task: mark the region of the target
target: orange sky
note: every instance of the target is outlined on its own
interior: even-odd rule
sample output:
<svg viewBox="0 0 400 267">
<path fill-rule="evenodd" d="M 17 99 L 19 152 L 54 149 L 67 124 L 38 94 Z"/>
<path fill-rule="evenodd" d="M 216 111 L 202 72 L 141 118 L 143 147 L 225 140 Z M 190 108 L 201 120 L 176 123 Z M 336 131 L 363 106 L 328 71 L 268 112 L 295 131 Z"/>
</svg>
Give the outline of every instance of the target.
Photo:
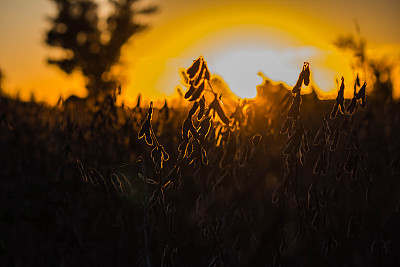
<svg viewBox="0 0 400 267">
<path fill-rule="evenodd" d="M 277 1 L 263 0 L 231 1 L 225 0 L 157 0 L 149 1 L 143 2 L 159 5 L 160 11 L 147 20 L 151 25 L 150 29 L 136 36 L 124 47 L 121 59 L 124 65 L 123 80 L 124 95 L 127 102 L 134 101 L 140 91 L 146 98 L 162 98 L 172 94 L 180 79 L 178 72 L 179 68 L 189 66 L 192 60 L 202 54 L 207 61 L 211 72 L 219 75 L 225 80 L 234 93 L 241 97 L 251 97 L 255 95 L 255 86 L 262 82 L 256 72 L 261 71 L 274 80 L 293 85 L 296 81 L 303 61 L 310 61 L 313 83 L 322 90 L 328 92 L 335 88 L 334 78 L 339 75 L 353 76 L 349 65 L 349 58 L 335 49 L 331 42 L 340 34 L 355 33 L 354 18 L 359 22 L 362 36 L 367 39 L 371 54 L 389 55 L 392 61 L 399 62 L 400 35 L 398 31 L 399 21 L 400 1 L 374 1 L 368 0 L 326 1 L 306 0 L 302 1 L 286 0 Z M 72 93 L 85 96 L 83 79 L 78 72 L 69 77 L 55 67 L 46 65 L 46 57 L 58 53 L 44 45 L 45 30 L 49 27 L 45 20 L 45 16 L 54 15 L 56 11 L 54 5 L 48 0 L 0 0 L 0 67 L 6 76 L 3 83 L 6 92 L 15 95 L 17 91 L 22 98 L 27 99 L 33 91 L 38 99 L 53 103 L 57 100 L 60 94 L 65 97 Z M 107 12 L 106 0 L 99 0 L 103 7 L 102 14 Z"/>
</svg>

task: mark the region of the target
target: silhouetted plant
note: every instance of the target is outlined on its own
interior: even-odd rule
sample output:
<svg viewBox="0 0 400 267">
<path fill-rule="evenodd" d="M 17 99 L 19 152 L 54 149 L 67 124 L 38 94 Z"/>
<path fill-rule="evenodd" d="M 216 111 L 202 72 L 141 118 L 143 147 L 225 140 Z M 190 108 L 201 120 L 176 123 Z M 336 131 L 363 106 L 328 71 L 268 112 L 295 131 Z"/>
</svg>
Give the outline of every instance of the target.
<svg viewBox="0 0 400 267">
<path fill-rule="evenodd" d="M 292 90 L 293 97 L 293 101 L 291 106 L 287 114 L 287 118 L 284 123 L 281 129 L 280 133 L 283 134 L 288 133 L 288 136 L 290 136 L 294 125 L 299 118 L 300 114 L 301 96 L 301 87 L 303 83 L 308 87 L 309 81 L 310 72 L 309 68 L 309 64 L 308 62 L 304 62 L 304 64 L 301 72 L 300 72 L 298 80 L 296 84 Z"/>
<path fill-rule="evenodd" d="M 204 89 L 196 86 L 186 102 L 182 92 L 181 102 L 191 105 L 175 106 L 166 100 L 158 109 L 152 102 L 145 108 L 139 95 L 136 106 L 117 105 L 112 94 L 103 101 L 80 112 L 77 120 L 62 111 L 62 106 L 49 107 L 0 96 L 0 119 L 1 173 L 2 178 L 0 220 L 5 227 L 1 228 L 0 264 L 7 266 L 17 264 L 88 265 L 187 266 L 191 265 L 230 266 L 267 266 L 395 265 L 398 257 L 398 184 L 397 173 L 399 168 L 398 137 L 399 104 L 391 101 L 387 113 L 381 112 L 381 106 L 372 93 L 364 110 L 357 107 L 363 104 L 362 89 L 357 85 L 356 107 L 351 115 L 342 108 L 352 101 L 344 99 L 344 78 L 340 86 L 337 99 L 321 100 L 311 95 L 291 94 L 292 88 L 281 87 L 272 100 L 264 95 L 268 89 L 260 90 L 256 99 L 239 100 L 231 113 L 224 107 L 211 77 L 207 79 L 203 76 Z M 195 86 L 201 69 L 205 70 L 205 60 L 200 58 L 197 66 L 183 70 L 190 91 L 189 74 Z M 303 66 L 302 83 L 306 84 L 307 67 Z M 288 136 L 277 134 L 281 128 L 285 128 Z M 190 101 L 198 88 L 202 93 Z M 287 118 L 290 126 L 280 127 Z"/>
<path fill-rule="evenodd" d="M 365 93 L 367 83 L 365 82 L 358 92 L 356 92 L 356 88 L 360 86 L 358 75 L 354 86 L 354 95 L 350 103 L 346 109 L 346 110 L 349 114 L 353 114 L 357 107 L 360 106 L 364 109 L 365 109 L 366 103 L 366 91 Z M 357 103 L 360 102 L 360 104 Z"/>
<path fill-rule="evenodd" d="M 320 174 L 324 176 L 327 174 L 328 169 L 330 161 L 329 156 L 329 151 L 328 147 L 329 143 L 329 139 L 331 135 L 331 131 L 329 127 L 327 115 L 325 115 L 323 123 L 319 129 L 314 139 L 313 144 L 314 146 L 318 146 L 319 150 L 319 155 L 316 163 L 314 167 L 313 172 L 315 174 Z"/>
<path fill-rule="evenodd" d="M 344 82 L 344 78 L 342 75 L 341 79 L 341 83 L 336 100 L 331 112 L 330 118 L 333 119 L 335 118 L 338 111 L 340 111 L 342 115 L 343 114 L 347 111 L 345 111 L 344 102 L 344 93 L 345 87 Z M 358 76 L 357 77 L 358 79 Z"/>
</svg>

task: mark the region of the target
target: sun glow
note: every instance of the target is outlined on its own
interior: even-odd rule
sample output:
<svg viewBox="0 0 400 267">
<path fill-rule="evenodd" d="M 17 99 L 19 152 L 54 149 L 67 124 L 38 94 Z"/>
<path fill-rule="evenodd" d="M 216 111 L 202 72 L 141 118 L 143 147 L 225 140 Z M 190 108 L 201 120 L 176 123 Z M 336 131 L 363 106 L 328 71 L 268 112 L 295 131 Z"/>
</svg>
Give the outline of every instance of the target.
<svg viewBox="0 0 400 267">
<path fill-rule="evenodd" d="M 245 10 L 239 5 L 215 7 L 211 10 L 200 10 L 168 21 L 156 29 L 143 34 L 140 41 L 132 42 L 131 46 L 127 46 L 123 58 L 129 67 L 128 75 L 126 98 L 132 100 L 136 98 L 137 93 L 142 92 L 145 97 L 167 97 L 173 94 L 176 87 L 180 85 L 179 69 L 190 66 L 191 62 L 199 56 L 203 55 L 212 74 L 219 75 L 239 98 L 253 98 L 256 94 L 256 86 L 262 82 L 257 73 L 262 72 L 271 80 L 285 82 L 289 87 L 295 84 L 304 61 L 309 61 L 312 73 L 311 85 L 323 92 L 332 92 L 336 90 L 335 77 L 341 75 L 349 77 L 353 76 L 347 60 L 343 55 L 336 51 L 331 43 L 337 31 L 334 27 L 308 17 L 306 22 L 303 15 L 287 9 L 272 8 L 259 4 L 254 6 L 248 5 Z M 330 30 L 321 31 L 323 27 Z"/>
<path fill-rule="evenodd" d="M 304 61 L 310 62 L 311 74 L 311 85 L 321 91 L 321 96 L 334 97 L 337 86 L 334 81 L 344 75 L 350 87 L 356 71 L 350 68 L 351 58 L 338 52 L 331 43 L 340 35 L 355 34 L 354 17 L 356 15 L 361 31 L 361 36 L 367 40 L 367 54 L 369 59 L 383 60 L 393 66 L 391 75 L 395 96 L 400 98 L 400 78 L 399 71 L 400 39 L 396 29 L 398 22 L 397 10 L 400 4 L 384 3 L 377 1 L 316 1 L 212 0 L 144 0 L 135 2 L 138 8 L 155 4 L 160 11 L 152 16 L 139 16 L 135 18 L 138 22 L 149 23 L 150 28 L 134 36 L 123 48 L 120 65 L 112 69 L 122 86 L 124 96 L 119 99 L 127 104 L 134 103 L 138 94 L 149 100 L 163 99 L 174 95 L 176 86 L 182 86 L 180 82 L 179 69 L 187 67 L 200 55 L 204 56 L 212 73 L 220 76 L 238 97 L 253 97 L 256 91 L 254 86 L 261 82 L 257 72 L 261 71 L 268 78 L 293 86 Z M 18 95 L 28 101 L 32 92 L 37 99 L 55 105 L 60 95 L 67 97 L 71 94 L 86 96 L 85 79 L 77 70 L 71 77 L 45 62 L 47 57 L 53 57 L 57 50 L 51 49 L 44 44 L 44 33 L 50 24 L 43 18 L 56 15 L 56 6 L 48 0 L 17 0 L 13 1 L 0 1 L 0 31 L 3 37 L 0 43 L 0 67 L 3 73 L 1 81 L 1 91 L 12 96 Z M 113 12 L 108 0 L 94 0 L 99 4 L 100 28 L 104 28 L 107 15 Z M 352 90 L 345 90 L 345 97 L 351 97 Z M 311 89 L 309 85 L 303 92 Z M 369 81 L 368 85 L 373 85 L 373 81 Z M 371 13 L 375 17 L 371 21 Z"/>
<path fill-rule="evenodd" d="M 258 73 L 262 72 L 274 81 L 281 81 L 287 84 L 292 84 L 296 83 L 299 71 L 299 66 L 301 66 L 304 60 L 310 58 L 319 52 L 315 49 L 308 47 L 292 49 L 284 49 L 276 50 L 272 49 L 255 47 L 251 45 L 236 47 L 214 56 L 210 61 L 215 73 L 219 75 L 226 81 L 232 92 L 241 98 L 254 98 L 256 95 L 256 86 L 262 82 Z"/>
</svg>

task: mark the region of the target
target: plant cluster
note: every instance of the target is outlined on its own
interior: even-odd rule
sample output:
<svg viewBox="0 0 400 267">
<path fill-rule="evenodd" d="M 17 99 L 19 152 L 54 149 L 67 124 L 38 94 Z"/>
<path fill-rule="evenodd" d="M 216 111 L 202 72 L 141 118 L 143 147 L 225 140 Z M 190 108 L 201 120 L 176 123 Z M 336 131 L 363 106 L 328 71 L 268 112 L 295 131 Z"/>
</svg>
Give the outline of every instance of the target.
<svg viewBox="0 0 400 267">
<path fill-rule="evenodd" d="M 391 101 L 385 114 L 372 93 L 366 106 L 366 84 L 355 78 L 353 99 L 344 99 L 345 81 L 342 77 L 336 100 L 320 100 L 312 94 L 302 94 L 302 86 L 310 86 L 310 63 L 302 65 L 298 81 L 292 90 L 282 88 L 274 95 L 268 91 L 268 83 L 261 85 L 256 99 L 239 100 L 231 114 L 225 107 L 204 58 L 199 56 L 185 71 L 187 91 L 180 96 L 190 104 L 186 107 L 173 107 L 166 101 L 160 109 L 153 103 L 143 104 L 140 95 L 134 108 L 116 105 L 118 90 L 90 107 L 73 114 L 64 106 L 50 107 L 0 96 L 0 142 L 2 167 L 0 173 L 2 178 L 0 220 L 0 264 L 17 265 L 199 266 L 310 266 L 351 265 L 374 266 L 394 265 L 398 262 L 400 209 L 398 191 L 400 110 L 399 104 Z"/>
</svg>

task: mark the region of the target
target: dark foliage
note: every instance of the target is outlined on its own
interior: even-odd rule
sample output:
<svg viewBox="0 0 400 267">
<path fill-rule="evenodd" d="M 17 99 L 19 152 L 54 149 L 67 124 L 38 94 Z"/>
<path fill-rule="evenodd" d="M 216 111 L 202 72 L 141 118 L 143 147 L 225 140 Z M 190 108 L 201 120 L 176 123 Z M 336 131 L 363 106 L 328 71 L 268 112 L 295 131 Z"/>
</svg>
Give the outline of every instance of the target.
<svg viewBox="0 0 400 267">
<path fill-rule="evenodd" d="M 400 105 L 392 100 L 384 103 L 372 94 L 368 96 L 368 105 L 363 105 L 364 91 L 358 89 L 354 110 L 351 115 L 343 109 L 341 91 L 336 100 L 319 100 L 312 95 L 301 95 L 301 88 L 293 93 L 284 87 L 276 96 L 279 101 L 271 101 L 262 94 L 269 94 L 267 87 L 253 100 L 238 101 L 235 112 L 229 114 L 222 107 L 217 93 L 210 87 L 185 107 L 172 107 L 166 102 L 162 108 L 143 104 L 139 97 L 136 107 L 116 106 L 114 97 L 110 97 L 90 108 L 84 109 L 73 120 L 69 111 L 61 106 L 51 108 L 32 102 L 24 102 L 4 97 L 0 98 L 1 199 L 0 204 L 0 265 L 5 266 L 233 266 L 395 266 L 399 261 L 399 214 L 400 126 Z M 195 79 L 200 69 L 195 61 L 186 73 Z M 353 100 L 343 98 L 343 105 L 348 105 Z M 341 111 L 332 116 L 335 105 Z M 207 93 L 212 96 L 209 102 L 203 95 Z M 379 84 L 379 88 L 391 84 Z"/>
</svg>

